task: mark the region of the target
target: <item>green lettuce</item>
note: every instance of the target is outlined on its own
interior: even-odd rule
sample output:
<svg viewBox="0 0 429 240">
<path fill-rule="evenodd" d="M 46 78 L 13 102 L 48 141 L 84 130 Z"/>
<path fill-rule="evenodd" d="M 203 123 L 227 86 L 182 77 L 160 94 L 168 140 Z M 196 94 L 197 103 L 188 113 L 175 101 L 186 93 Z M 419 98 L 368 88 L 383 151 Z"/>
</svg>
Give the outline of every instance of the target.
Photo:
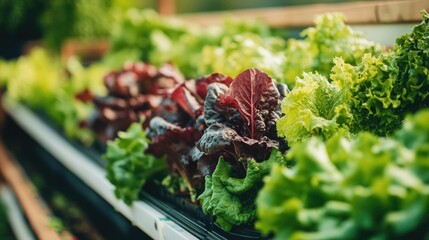
<svg viewBox="0 0 429 240">
<path fill-rule="evenodd" d="M 364 55 L 360 64 L 355 66 L 346 63 L 340 58 L 334 59 L 335 65 L 332 69 L 331 79 L 334 83 L 347 91 L 348 99 L 348 107 L 353 117 L 353 121 L 349 122 L 348 124 L 352 132 L 366 131 L 370 131 L 382 136 L 387 134 L 400 127 L 403 118 L 402 114 L 398 115 L 396 110 L 401 104 L 402 93 L 397 93 L 393 92 L 396 81 L 398 70 L 395 64 L 394 55 L 387 53 L 377 57 L 368 54 Z"/>
<path fill-rule="evenodd" d="M 276 80 L 282 81 L 283 77 L 283 68 L 284 56 L 279 50 L 284 48 L 284 41 L 279 38 L 264 38 L 258 35 L 251 33 L 241 33 L 230 36 L 223 37 L 219 46 L 207 46 L 203 48 L 199 66 L 199 73 L 204 74 L 215 72 L 219 72 L 229 76 L 235 76 L 247 69 L 252 68 L 256 66 Z"/>
<path fill-rule="evenodd" d="M 210 26 L 204 28 L 189 24 L 176 18 L 166 18 L 151 10 L 144 10 L 130 9 L 122 18 L 118 25 L 113 28 L 110 38 L 112 43 L 111 51 L 103 61 L 113 67 L 119 67 L 127 60 L 138 60 L 147 61 L 158 66 L 166 62 L 172 62 L 189 78 L 197 78 L 213 72 L 220 72 L 224 74 L 234 76 L 246 69 L 257 66 L 269 72 L 276 72 L 276 77 L 281 77 L 282 63 L 278 58 L 284 58 L 280 52 L 284 45 L 284 40 L 280 38 L 273 38 L 268 25 L 258 21 L 252 21 L 248 22 L 226 19 L 221 26 Z"/>
<path fill-rule="evenodd" d="M 88 91 L 92 94 L 97 95 L 103 95 L 106 91 L 102 81 L 103 77 L 107 71 L 107 67 L 101 64 L 93 64 L 85 68 L 82 65 L 77 58 L 73 57 L 66 62 L 67 71 L 70 73 L 70 78 L 66 81 L 62 82 L 61 86 L 55 94 L 56 101 L 52 105 L 53 110 L 50 116 L 57 124 L 61 126 L 64 132 L 68 137 L 79 140 L 86 145 L 90 145 L 94 140 L 94 134 L 90 129 L 80 127 L 80 122 L 88 118 L 94 109 L 93 103 L 79 100 L 76 95 L 84 91 Z"/>
<path fill-rule="evenodd" d="M 173 62 L 187 77 L 196 78 L 211 73 L 207 68 L 206 64 L 214 64 L 209 59 L 204 60 L 206 52 L 210 50 L 201 51 L 205 48 L 212 49 L 222 48 L 224 39 L 241 34 L 253 34 L 265 39 L 271 36 L 269 27 L 261 22 L 255 21 L 241 21 L 226 19 L 221 26 L 211 26 L 203 28 L 189 25 L 185 34 L 181 35 L 178 39 L 171 39 L 168 34 L 160 31 L 155 32 L 152 36 L 153 47 L 150 52 L 149 59 L 153 64 L 158 65 L 167 62 Z"/>
<path fill-rule="evenodd" d="M 11 101 L 24 103 L 31 107 L 41 109 L 45 107 L 50 106 L 55 99 L 55 95 L 65 78 L 61 70 L 59 59 L 52 56 L 44 48 L 36 48 L 27 55 L 18 58 L 15 62 L 11 62 L 12 69 L 6 77 L 10 79 L 7 82 L 7 96 Z M 48 111 L 52 109 L 47 108 Z"/>
<path fill-rule="evenodd" d="M 284 66 L 283 64 L 284 72 L 284 78 L 283 80 L 290 88 L 294 86 L 296 82 L 296 78 L 301 77 L 304 72 L 311 72 L 311 68 L 315 55 L 316 54 L 310 51 L 310 43 L 307 41 L 295 39 L 289 39 L 287 42 L 287 46 L 284 51 L 285 57 Z"/>
<path fill-rule="evenodd" d="M 429 178 L 427 178 L 429 145 L 429 109 L 407 118 L 402 128 L 391 138 L 381 138 L 369 133 L 360 133 L 352 141 L 339 134 L 334 136 L 325 142 L 317 138 L 312 138 L 292 146 L 287 155 L 288 161 L 295 161 L 295 166 L 288 168 L 278 165 L 273 167 L 270 174 L 264 179 L 265 184 L 257 198 L 257 206 L 258 220 L 255 226 L 265 234 L 274 233 L 276 239 L 426 239 L 429 235 L 426 225 L 429 220 Z"/>
<path fill-rule="evenodd" d="M 327 13 L 316 17 L 315 22 L 315 26 L 305 29 L 301 34 L 304 40 L 289 40 L 285 52 L 286 57 L 284 67 L 284 82 L 293 87 L 296 76 L 300 77 L 303 72 L 317 72 L 322 75 L 328 77 L 332 67 L 334 66 L 333 60 L 336 56 L 343 58 L 345 62 L 354 65 L 359 64 L 364 54 L 369 53 L 378 56 L 384 49 L 381 45 L 370 41 L 364 38 L 363 34 L 352 30 L 352 28 L 344 23 L 345 18 L 344 15 L 337 13 Z"/>
<path fill-rule="evenodd" d="M 414 26 L 412 32 L 399 37 L 396 41 L 396 45 L 394 49 L 395 60 L 399 73 L 394 86 L 393 93 L 400 96 L 401 106 L 402 107 L 396 108 L 396 115 L 403 117 L 408 113 L 414 113 L 420 109 L 429 107 L 429 43 L 428 39 L 429 33 L 429 14 L 425 11 L 421 12 L 423 20 L 420 24 Z"/>
<path fill-rule="evenodd" d="M 304 30 L 302 34 L 310 44 L 310 51 L 316 53 L 312 65 L 312 71 L 316 71 L 322 74 L 328 75 L 333 65 L 333 59 L 336 57 L 341 57 L 348 63 L 355 65 L 361 62 L 362 56 L 367 53 L 371 53 L 377 55 L 383 51 L 383 47 L 376 43 L 369 41 L 363 37 L 362 33 L 353 31 L 352 28 L 344 23 L 345 18 L 342 14 L 335 13 L 334 13 L 317 16 L 315 20 L 315 26 Z"/>
<path fill-rule="evenodd" d="M 426 40 L 429 33 L 429 13 L 422 11 L 423 21 L 414 27 L 411 33 L 399 37 L 393 50 L 377 57 L 369 55 L 364 55 L 361 63 L 355 66 L 345 63 L 340 59 L 335 59 L 335 65 L 332 70 L 331 78 L 336 84 L 341 86 L 349 91 L 350 100 L 348 103 L 351 113 L 354 117 L 354 121 L 349 124 L 352 132 L 369 131 L 381 136 L 389 135 L 399 128 L 407 113 L 414 113 L 420 109 L 429 107 L 429 42 Z"/>
<path fill-rule="evenodd" d="M 135 60 L 150 61 L 151 52 L 160 44 L 164 44 L 168 48 L 173 47 L 176 42 L 185 34 L 189 31 L 189 27 L 182 22 L 176 19 L 162 17 L 152 10 L 139 10 L 132 8 L 134 9 L 129 9 L 113 27 L 110 35 L 111 47 L 110 51 L 103 61 L 111 67 L 114 68 L 121 68 L 126 60 Z"/>
<path fill-rule="evenodd" d="M 205 190 L 198 198 L 201 202 L 202 208 L 205 214 L 210 214 L 216 216 L 216 222 L 220 227 L 226 231 L 230 231 L 233 225 L 240 225 L 250 223 L 254 221 L 256 217 L 255 199 L 258 191 L 262 186 L 262 180 L 264 176 L 268 174 L 271 168 L 274 163 L 284 163 L 283 158 L 277 150 L 273 150 L 268 160 L 260 162 L 251 159 L 247 164 L 246 176 L 242 178 L 232 175 L 233 167 L 224 161 L 223 157 L 220 158 L 213 175 L 207 175 L 205 179 Z"/>
<path fill-rule="evenodd" d="M 351 117 L 346 106 L 344 105 L 346 94 L 336 86 L 330 83 L 326 77 L 316 73 L 304 73 L 302 79 L 298 77 L 295 87 L 282 101 L 282 113 L 285 115 L 277 121 L 277 127 L 278 135 L 285 138 L 289 144 L 294 144 L 312 136 L 319 136 L 325 139 L 329 138 L 342 128 L 348 128 L 345 124 Z"/>
<path fill-rule="evenodd" d="M 395 138 L 408 149 L 413 153 L 415 160 L 413 168 L 416 174 L 427 184 L 429 184 L 429 175 L 427 174 L 429 171 L 429 162 L 428 158 L 429 154 L 429 110 L 419 112 L 414 116 L 409 116 L 405 119 L 403 124 L 403 128 L 395 133 Z"/>
<path fill-rule="evenodd" d="M 115 187 L 114 192 L 117 198 L 124 200 L 125 203 L 130 205 L 134 200 L 138 199 L 138 193 L 146 182 L 157 174 L 165 175 L 167 171 L 166 162 L 164 159 L 159 159 L 151 155 L 145 153 L 149 145 L 149 141 L 146 137 L 146 133 L 142 129 L 142 123 L 133 123 L 126 132 L 119 132 L 116 139 L 107 143 L 107 151 L 103 156 L 107 161 L 107 178 Z"/>
<path fill-rule="evenodd" d="M 352 134 L 356 134 L 362 131 L 368 131 L 380 136 L 390 135 L 400 127 L 407 113 L 414 113 L 429 106 L 429 56 L 427 36 L 429 35 L 429 14 L 423 11 L 423 21 L 414 27 L 411 33 L 398 38 L 393 50 L 377 55 L 368 53 L 362 55 L 360 62 L 354 65 L 339 57 L 334 58 L 329 81 L 319 75 L 303 73 L 303 78 L 297 78 L 297 85 L 282 102 L 282 110 L 285 115 L 277 123 L 279 136 L 285 137 L 289 143 L 299 142 L 311 136 L 318 136 L 327 139 L 340 128 L 347 129 Z M 323 89 L 332 89 L 327 91 Z"/>
</svg>

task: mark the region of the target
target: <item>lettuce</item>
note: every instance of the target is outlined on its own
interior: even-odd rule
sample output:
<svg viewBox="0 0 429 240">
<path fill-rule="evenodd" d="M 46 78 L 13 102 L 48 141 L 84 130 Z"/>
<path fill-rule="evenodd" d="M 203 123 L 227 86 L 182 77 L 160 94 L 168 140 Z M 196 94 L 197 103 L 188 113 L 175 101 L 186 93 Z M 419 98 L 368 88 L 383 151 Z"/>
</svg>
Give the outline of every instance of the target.
<svg viewBox="0 0 429 240">
<path fill-rule="evenodd" d="M 380 136 L 390 135 L 400 127 L 407 113 L 412 113 L 429 106 L 429 55 L 426 38 L 429 33 L 429 14 L 423 11 L 423 22 L 415 26 L 412 32 L 397 39 L 397 43 L 393 50 L 384 53 L 377 56 L 368 53 L 363 55 L 360 62 L 355 65 L 348 63 L 342 58 L 334 58 L 329 80 L 317 74 L 304 73 L 302 78 L 297 78 L 297 85 L 283 101 L 282 110 L 285 115 L 277 123 L 279 136 L 285 137 L 289 143 L 299 142 L 311 136 L 319 136 L 326 139 L 333 135 L 338 129 L 343 128 L 352 135 L 364 131 L 368 131 Z"/>
<path fill-rule="evenodd" d="M 412 32 L 404 35 L 398 38 L 394 50 L 395 59 L 398 70 L 398 76 L 395 84 L 394 85 L 393 93 L 401 96 L 401 107 L 396 109 L 396 113 L 403 118 L 408 113 L 414 113 L 420 109 L 429 107 L 429 43 L 428 39 L 429 31 L 429 14 L 425 11 L 421 12 L 423 20 L 420 24 L 414 26 Z"/>
<path fill-rule="evenodd" d="M 130 205 L 134 200 L 138 199 L 138 195 L 141 189 L 146 182 L 157 174 L 165 175 L 166 169 L 166 163 L 164 159 L 160 159 L 145 153 L 148 148 L 150 143 L 146 136 L 146 132 L 142 130 L 142 123 L 133 123 L 127 130 L 126 132 L 119 132 L 118 137 L 113 141 L 109 141 L 107 147 L 107 151 L 103 156 L 107 163 L 107 178 L 115 187 L 115 194 L 118 199 L 123 199 L 126 204 Z"/>
<path fill-rule="evenodd" d="M 168 164 L 169 176 L 162 182 L 174 193 L 179 193 L 189 195 L 192 201 L 196 201 L 197 195 L 204 186 L 204 177 L 213 172 L 216 166 L 216 162 L 211 161 L 198 149 L 196 145 L 207 126 L 204 120 L 203 111 L 203 103 L 208 91 L 207 87 L 214 84 L 229 85 L 233 79 L 221 74 L 212 74 L 204 78 L 198 79 L 197 81 L 191 80 L 177 86 L 167 96 L 160 104 L 157 108 L 153 109 L 152 116 L 148 128 L 148 137 L 152 140 L 148 152 L 160 157 L 165 155 Z"/>
<path fill-rule="evenodd" d="M 183 78 L 173 65 L 169 64 L 165 64 L 158 68 L 150 64 L 139 62 L 126 63 L 120 70 L 110 72 L 104 76 L 104 86 L 108 94 L 102 97 L 96 96 L 90 99 L 95 104 L 95 108 L 90 117 L 82 124 L 86 127 L 89 128 L 94 132 L 100 143 L 104 144 L 108 140 L 113 139 L 119 131 L 123 131 L 127 129 L 130 124 L 137 121 L 142 117 L 146 119 L 150 118 L 152 114 L 152 110 L 159 106 L 162 100 L 168 93 L 178 85 L 184 82 Z"/>
<path fill-rule="evenodd" d="M 399 127 L 403 118 L 402 115 L 398 115 L 396 110 L 401 104 L 401 93 L 392 92 L 396 82 L 398 70 L 395 64 L 394 56 L 389 52 L 378 57 L 367 54 L 363 56 L 361 64 L 354 66 L 345 63 L 342 59 L 338 58 L 334 59 L 335 65 L 332 70 L 331 78 L 336 85 L 340 86 L 347 91 L 349 99 L 347 103 L 353 118 L 348 124 L 352 132 L 356 133 L 360 131 L 370 131 L 381 136 L 388 134 Z"/>
<path fill-rule="evenodd" d="M 281 84 L 277 84 L 266 74 L 260 70 L 256 69 L 249 69 L 239 74 L 234 80 L 229 87 L 223 84 L 215 83 L 209 85 L 204 107 L 204 114 L 205 121 L 208 127 L 201 138 L 197 145 L 199 149 L 209 155 L 220 152 L 225 157 L 231 157 L 235 161 L 245 161 L 255 158 L 259 161 L 267 159 L 272 148 L 278 145 L 278 140 L 276 132 L 276 122 L 279 118 L 280 113 L 278 108 L 281 100 L 287 92 L 287 87 Z"/>
<path fill-rule="evenodd" d="M 296 40 L 292 39 L 288 41 L 285 52 L 284 75 L 284 82 L 290 86 L 294 85 L 296 77 L 301 77 L 302 72 L 317 72 L 327 78 L 334 64 L 333 59 L 336 57 L 340 57 L 347 63 L 354 65 L 359 64 L 364 54 L 369 53 L 377 57 L 383 51 L 383 47 L 376 43 L 369 41 L 363 37 L 362 33 L 353 31 L 352 28 L 344 23 L 344 16 L 338 13 L 328 13 L 316 17 L 315 22 L 315 27 L 311 27 L 304 30 L 301 34 L 304 40 Z"/>
<path fill-rule="evenodd" d="M 429 129 L 426 124 L 429 119 L 429 110 L 424 110 L 406 119 L 402 128 L 392 138 L 381 138 L 369 133 L 359 133 L 355 139 L 350 140 L 339 134 L 332 137 L 325 142 L 317 138 L 312 138 L 292 146 L 287 155 L 287 161 L 294 161 L 296 165 L 290 168 L 278 165 L 273 167 L 269 176 L 264 179 L 265 184 L 257 198 L 258 221 L 255 226 L 265 234 L 274 233 L 276 239 L 367 239 L 371 238 L 388 239 L 423 239 L 429 236 L 426 224 L 429 219 L 429 179 L 427 175 L 429 144 Z"/>
<path fill-rule="evenodd" d="M 182 22 L 175 19 L 162 17 L 152 10 L 140 10 L 132 8 L 127 11 L 117 24 L 113 25 L 110 36 L 111 48 L 109 54 L 102 60 L 112 68 L 119 68 L 124 64 L 125 60 L 134 60 L 149 61 L 151 53 L 159 44 L 165 44 L 170 45 L 167 43 L 178 41 L 178 39 L 189 31 L 189 27 Z"/>
<path fill-rule="evenodd" d="M 161 157 L 165 156 L 168 165 L 169 175 L 173 178 L 181 178 L 185 187 L 181 189 L 182 193 L 189 195 L 192 201 L 196 201 L 197 190 L 201 189 L 203 184 L 203 175 L 198 171 L 197 165 L 200 155 L 198 150 L 196 149 L 195 144 L 201 137 L 201 133 L 198 129 L 191 126 L 182 127 L 167 121 L 160 117 L 155 117 L 151 119 L 148 131 L 148 137 L 152 141 L 147 152 L 157 157 Z M 174 186 L 169 186 L 174 193 L 180 189 L 178 189 L 174 189 Z"/>
<path fill-rule="evenodd" d="M 202 28 L 195 25 L 187 24 L 179 19 L 163 17 L 150 10 L 144 10 L 130 9 L 121 20 L 119 24 L 113 27 L 110 38 L 112 45 L 111 51 L 103 61 L 113 67 L 118 68 L 127 60 L 137 60 L 146 61 L 158 66 L 166 62 L 173 62 L 187 78 L 196 78 L 214 72 L 221 72 L 228 75 L 235 75 L 248 68 L 256 66 L 257 62 L 266 62 L 261 68 L 271 69 L 269 64 L 274 63 L 281 74 L 280 62 L 269 57 L 275 55 L 271 49 L 271 45 L 283 46 L 284 40 L 277 37 L 273 42 L 265 39 L 271 39 L 271 33 L 269 27 L 265 24 L 257 21 L 251 22 L 225 20 L 221 26 L 213 26 Z M 253 58 L 245 61 L 240 57 L 240 51 Z M 234 62 L 229 66 L 220 62 Z M 220 57 L 224 61 L 217 61 Z M 225 53 L 218 54 L 226 49 Z M 247 36 L 251 36 L 247 41 Z"/>
<path fill-rule="evenodd" d="M 351 113 L 354 117 L 354 121 L 349 124 L 352 132 L 366 131 L 370 131 L 378 135 L 383 136 L 391 134 L 394 130 L 399 128 L 407 113 L 414 113 L 420 109 L 429 107 L 429 56 L 427 36 L 429 33 L 429 14 L 424 11 L 422 12 L 423 22 L 415 26 L 410 34 L 399 37 L 393 50 L 389 52 L 376 57 L 369 55 L 364 55 L 361 63 L 356 66 L 352 66 L 344 63 L 341 59 L 336 59 L 336 64 L 332 70 L 331 78 L 337 84 L 342 86 L 348 90 L 350 98 L 349 105 Z"/>
<path fill-rule="evenodd" d="M 84 144 L 89 145 L 93 143 L 95 137 L 92 131 L 86 128 L 81 128 L 80 123 L 89 117 L 94 108 L 94 106 L 91 101 L 94 94 L 105 94 L 106 90 L 101 80 L 106 71 L 106 67 L 100 64 L 93 64 L 85 68 L 82 65 L 76 58 L 70 58 L 67 62 L 67 70 L 70 75 L 69 80 L 62 83 L 61 88 L 55 93 L 56 100 L 53 105 L 56 114 L 49 116 L 63 128 L 64 132 L 68 137 L 80 140 Z"/>
<path fill-rule="evenodd" d="M 257 193 L 262 186 L 262 182 L 263 176 L 267 175 L 274 163 L 282 163 L 282 159 L 277 150 L 273 150 L 268 160 L 260 162 L 257 162 L 253 159 L 248 162 L 246 170 L 246 176 L 243 178 L 234 177 L 233 168 L 230 164 L 226 163 L 223 157 L 220 158 L 215 171 L 212 175 L 207 175 L 205 179 L 205 191 L 199 197 L 204 213 L 216 216 L 216 221 L 224 231 L 230 231 L 234 225 L 248 224 L 254 221 L 256 217 L 255 204 L 255 200 Z"/>
<path fill-rule="evenodd" d="M 246 224 L 253 222 L 255 218 L 255 208 L 254 201 L 257 192 L 261 186 L 262 177 L 266 175 L 274 162 L 281 162 L 282 158 L 277 155 L 280 140 L 277 137 L 275 123 L 280 115 L 280 102 L 287 92 L 287 87 L 282 84 L 277 84 L 265 73 L 257 69 L 248 69 L 237 76 L 229 87 L 220 83 L 211 83 L 208 87 L 204 108 L 204 116 L 207 127 L 197 144 L 198 149 L 203 153 L 199 162 L 216 166 L 214 172 L 209 171 L 205 178 L 206 182 L 204 191 L 199 197 L 204 212 L 215 216 L 220 227 L 227 231 L 231 230 L 232 226 Z"/>
<path fill-rule="evenodd" d="M 213 72 L 219 72 L 231 76 L 235 76 L 247 69 L 257 66 L 260 69 L 279 81 L 283 80 L 283 67 L 284 57 L 280 50 L 284 48 L 284 40 L 277 38 L 264 38 L 258 35 L 251 33 L 242 33 L 229 36 L 228 35 L 222 38 L 220 45 L 207 46 L 203 48 L 199 66 L 199 73 L 203 74 Z"/>
<path fill-rule="evenodd" d="M 333 65 L 333 59 L 336 57 L 342 57 L 345 62 L 355 65 L 361 62 L 361 59 L 364 54 L 369 53 L 376 55 L 380 54 L 384 50 L 381 46 L 364 38 L 362 33 L 353 31 L 352 28 L 344 23 L 344 16 L 337 13 L 318 15 L 315 20 L 315 27 L 311 27 L 303 31 L 302 34 L 310 44 L 309 48 L 311 52 L 315 52 L 315 56 L 312 65 L 312 71 L 316 71 L 324 75 L 328 75 Z"/>
<path fill-rule="evenodd" d="M 33 108 L 41 109 L 45 109 L 48 113 L 54 111 L 52 107 L 52 102 L 55 101 L 55 95 L 65 78 L 61 71 L 59 59 L 54 58 L 45 50 L 41 48 L 37 48 L 32 50 L 29 55 L 23 56 L 16 60 L 12 71 L 14 71 L 7 76 L 10 78 L 7 85 L 8 97 L 10 100 L 24 103 Z"/>
<path fill-rule="evenodd" d="M 188 26 L 186 33 L 182 35 L 177 39 L 173 39 L 166 33 L 159 31 L 152 35 L 152 41 L 154 45 L 150 51 L 149 59 L 152 63 L 157 65 L 166 62 L 173 62 L 187 77 L 194 78 L 202 76 L 208 73 L 217 71 L 206 70 L 202 65 L 207 62 L 202 59 L 205 59 L 205 51 L 200 50 L 207 48 L 220 48 L 223 44 L 224 39 L 241 34 L 253 34 L 261 37 L 265 39 L 270 36 L 270 30 L 268 25 L 254 21 L 234 21 L 227 18 L 221 26 L 212 26 L 201 28 L 194 26 Z M 221 72 L 228 74 L 228 72 L 225 72 L 220 69 L 216 72 Z M 214 64 L 209 62 L 208 60 L 207 64 Z"/>
<path fill-rule="evenodd" d="M 333 135 L 342 128 L 347 129 L 347 125 L 345 125 L 352 117 L 344 104 L 346 96 L 345 92 L 329 82 L 324 76 L 316 73 L 304 73 L 302 79 L 298 77 L 294 89 L 282 100 L 282 113 L 285 115 L 279 119 L 277 123 L 277 127 L 278 135 L 285 138 L 289 144 L 293 144 L 299 142 L 312 136 L 318 136 L 327 139 Z"/>
</svg>

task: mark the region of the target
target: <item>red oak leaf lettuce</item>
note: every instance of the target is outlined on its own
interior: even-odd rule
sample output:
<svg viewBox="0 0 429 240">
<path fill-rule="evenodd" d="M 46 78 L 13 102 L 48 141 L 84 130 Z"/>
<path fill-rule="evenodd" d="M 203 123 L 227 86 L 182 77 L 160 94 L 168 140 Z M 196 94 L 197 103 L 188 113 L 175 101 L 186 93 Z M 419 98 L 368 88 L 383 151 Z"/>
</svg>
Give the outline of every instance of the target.
<svg viewBox="0 0 429 240">
<path fill-rule="evenodd" d="M 99 140 L 103 145 L 107 140 L 115 138 L 118 132 L 126 130 L 132 122 L 136 122 L 143 117 L 148 120 L 151 117 L 153 109 L 157 108 L 160 104 L 163 98 L 178 85 L 184 82 L 184 80 L 180 73 L 170 64 L 165 64 L 158 69 L 154 66 L 143 62 L 137 62 L 135 63 L 127 63 L 121 70 L 111 72 L 104 77 L 104 84 L 108 91 L 108 95 L 103 97 L 93 97 L 93 101 L 96 107 L 96 111 L 92 115 L 83 125 L 92 129 L 96 134 Z M 80 98 L 85 96 L 76 96 Z"/>
<path fill-rule="evenodd" d="M 287 91 L 286 84 L 276 84 L 268 75 L 257 69 L 249 69 L 239 74 L 234 80 L 229 87 L 225 84 L 213 83 L 209 85 L 204 107 L 204 116 L 207 127 L 197 144 L 198 149 L 203 153 L 199 160 L 211 166 L 217 165 L 214 171 L 205 176 L 205 190 L 199 197 L 204 213 L 214 215 L 219 226 L 227 231 L 231 230 L 232 226 L 251 223 L 255 218 L 256 213 L 255 204 L 256 194 L 261 186 L 262 179 L 268 172 L 272 164 L 282 162 L 282 158 L 278 156 L 279 152 L 275 149 L 279 146 L 285 146 L 286 142 L 282 142 L 277 138 L 276 122 L 281 114 L 280 104 Z M 207 168 L 203 170 L 213 170 Z"/>
<path fill-rule="evenodd" d="M 230 86 L 233 80 L 231 77 L 218 73 L 214 73 L 205 78 L 198 79 L 196 85 L 197 85 L 197 89 L 196 90 L 198 94 L 201 98 L 205 99 L 207 95 L 208 87 L 209 84 L 217 82 L 218 83 L 222 83 L 227 86 Z"/>
<path fill-rule="evenodd" d="M 189 194 L 194 201 L 198 190 L 204 187 L 204 176 L 213 172 L 216 166 L 216 162 L 211 161 L 207 156 L 196 147 L 196 143 L 200 138 L 206 128 L 203 113 L 204 94 L 199 94 L 207 92 L 206 87 L 215 82 L 222 85 L 229 84 L 231 78 L 218 74 L 213 74 L 205 78 L 195 81 L 191 80 L 185 83 L 178 85 L 162 102 L 158 107 L 153 110 L 152 119 L 148 127 L 148 136 L 151 141 L 148 153 L 154 154 L 155 156 L 160 157 L 165 155 L 168 163 L 170 178 L 181 178 L 186 188 L 182 190 L 182 193 Z M 177 193 L 177 188 L 173 190 Z"/>
<path fill-rule="evenodd" d="M 283 84 L 276 84 L 268 75 L 257 69 L 250 69 L 243 72 L 236 77 L 229 87 L 224 84 L 214 83 L 209 85 L 204 107 L 205 121 L 208 127 L 201 139 L 197 144 L 200 150 L 209 155 L 220 151 L 233 157 L 237 160 L 249 160 L 253 158 L 259 161 L 263 161 L 269 157 L 271 148 L 278 145 L 278 141 L 275 123 L 279 118 L 281 114 L 279 105 L 282 98 L 287 93 L 287 87 Z"/>
<path fill-rule="evenodd" d="M 259 138 L 265 134 L 267 127 L 265 120 L 272 122 L 268 118 L 270 112 L 275 111 L 278 99 L 280 96 L 279 92 L 270 77 L 266 74 L 258 69 L 253 68 L 239 74 L 232 83 L 230 87 L 230 95 L 224 95 L 226 99 L 230 99 L 229 101 L 234 102 L 242 117 L 245 121 L 249 129 L 250 134 L 250 138 L 256 139 Z"/>
</svg>

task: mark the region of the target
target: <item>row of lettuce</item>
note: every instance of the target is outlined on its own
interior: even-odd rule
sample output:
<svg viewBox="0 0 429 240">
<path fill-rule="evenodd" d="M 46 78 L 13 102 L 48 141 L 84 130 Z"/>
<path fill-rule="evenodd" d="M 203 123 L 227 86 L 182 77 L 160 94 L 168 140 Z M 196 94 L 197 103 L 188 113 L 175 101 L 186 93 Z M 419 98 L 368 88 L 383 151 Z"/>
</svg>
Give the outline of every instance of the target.
<svg viewBox="0 0 429 240">
<path fill-rule="evenodd" d="M 262 23 L 239 23 L 227 20 L 222 27 L 200 28 L 174 20 L 162 18 L 152 12 L 131 10 L 111 34 L 112 50 L 102 61 L 85 68 L 75 58 L 62 65 L 42 50 L 36 50 L 14 62 L 1 62 L 0 79 L 10 101 L 18 101 L 43 112 L 64 129 L 66 134 L 89 144 L 95 139 L 102 144 L 106 144 L 107 176 L 114 186 L 116 196 L 131 205 L 147 181 L 158 181 L 173 193 L 200 204 L 205 214 L 215 215 L 218 226 L 229 232 L 235 225 L 253 225 L 264 234 L 273 233 L 277 239 L 347 239 L 378 238 L 382 239 L 427 238 L 429 234 L 424 226 L 429 220 L 429 190 L 427 170 L 429 161 L 429 99 L 429 15 L 422 11 L 423 21 L 414 27 L 411 32 L 397 39 L 395 46 L 388 50 L 368 40 L 344 24 L 342 15 L 328 14 L 317 17 L 315 26 L 302 31 L 302 39 L 283 40 Z"/>
</svg>

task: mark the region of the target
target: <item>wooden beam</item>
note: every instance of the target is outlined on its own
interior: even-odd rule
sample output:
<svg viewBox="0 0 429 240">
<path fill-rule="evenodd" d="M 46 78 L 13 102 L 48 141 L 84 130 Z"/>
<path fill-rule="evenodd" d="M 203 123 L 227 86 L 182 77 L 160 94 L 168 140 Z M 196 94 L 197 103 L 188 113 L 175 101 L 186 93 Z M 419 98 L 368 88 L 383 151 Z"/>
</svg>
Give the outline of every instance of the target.
<svg viewBox="0 0 429 240">
<path fill-rule="evenodd" d="M 169 16 L 167 15 L 172 15 L 176 13 L 175 0 L 158 0 L 158 7 L 160 15 Z"/>
<path fill-rule="evenodd" d="M 45 240 L 49 240 L 72 239 L 71 234 L 65 231 L 60 236 L 50 224 L 49 225 L 50 214 L 49 210 L 42 204 L 42 201 L 37 192 L 32 185 L 23 171 L 19 166 L 8 154 L 2 142 L 0 142 L 0 173 L 14 192 L 30 224 L 38 239 Z"/>
<path fill-rule="evenodd" d="M 346 24 L 374 24 L 419 22 L 421 19 L 420 11 L 424 9 L 429 10 L 429 1 L 425 0 L 412 0 L 382 1 L 371 1 L 325 4 L 317 4 L 301 6 L 283 7 L 242 10 L 218 12 L 210 12 L 190 14 L 181 14 L 176 16 L 186 21 L 204 26 L 209 25 L 217 25 L 222 23 L 225 17 L 247 21 L 258 19 L 263 21 L 273 27 L 302 27 L 314 25 L 313 21 L 315 16 L 327 12 L 340 12 L 346 15 Z"/>
</svg>

